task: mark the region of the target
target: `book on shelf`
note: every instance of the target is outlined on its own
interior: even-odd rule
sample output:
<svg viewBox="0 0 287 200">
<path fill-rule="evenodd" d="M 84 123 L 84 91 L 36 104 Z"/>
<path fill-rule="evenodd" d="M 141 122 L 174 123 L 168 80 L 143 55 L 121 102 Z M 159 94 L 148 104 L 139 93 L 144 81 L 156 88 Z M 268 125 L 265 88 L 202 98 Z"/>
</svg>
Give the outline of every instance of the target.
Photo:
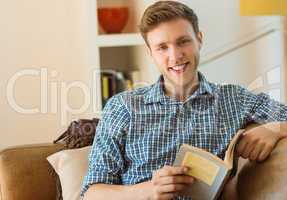
<svg viewBox="0 0 287 200">
<path fill-rule="evenodd" d="M 240 139 L 242 134 L 245 130 L 241 129 L 235 135 L 232 139 L 225 153 L 224 160 L 209 152 L 199 148 L 186 144 L 182 144 L 175 158 L 174 166 L 188 166 L 189 170 L 187 174 L 195 178 L 195 182 L 183 193 L 186 196 L 192 197 L 193 200 L 214 200 L 218 198 L 226 182 L 230 176 L 236 174 L 237 168 L 238 157 L 235 152 L 236 145 Z"/>
<path fill-rule="evenodd" d="M 102 106 L 104 107 L 109 98 L 118 93 L 128 89 L 131 89 L 131 81 L 126 73 L 122 72 L 115 72 L 111 73 L 107 72 L 102 72 L 101 75 L 101 82 Z"/>
</svg>

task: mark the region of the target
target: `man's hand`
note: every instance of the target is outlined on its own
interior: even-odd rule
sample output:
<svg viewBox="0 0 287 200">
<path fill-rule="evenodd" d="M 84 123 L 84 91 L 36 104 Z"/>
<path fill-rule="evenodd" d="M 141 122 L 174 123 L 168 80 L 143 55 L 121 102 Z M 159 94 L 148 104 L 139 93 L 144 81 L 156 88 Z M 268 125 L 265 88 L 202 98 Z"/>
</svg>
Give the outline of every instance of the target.
<svg viewBox="0 0 287 200">
<path fill-rule="evenodd" d="M 263 161 L 269 156 L 276 144 L 282 137 L 282 135 L 280 131 L 281 129 L 275 126 L 279 124 L 272 123 L 268 123 L 270 124 L 266 124 L 250 129 L 243 133 L 243 136 L 239 143 L 237 147 L 237 153 L 244 158 L 247 158 L 253 161 Z"/>
<path fill-rule="evenodd" d="M 164 166 L 164 167 L 154 172 L 151 182 L 152 190 L 151 200 L 170 200 L 174 198 L 188 187 L 190 187 L 194 180 L 195 179 L 190 176 L 184 174 L 188 171 L 188 167 L 180 167 Z"/>
</svg>

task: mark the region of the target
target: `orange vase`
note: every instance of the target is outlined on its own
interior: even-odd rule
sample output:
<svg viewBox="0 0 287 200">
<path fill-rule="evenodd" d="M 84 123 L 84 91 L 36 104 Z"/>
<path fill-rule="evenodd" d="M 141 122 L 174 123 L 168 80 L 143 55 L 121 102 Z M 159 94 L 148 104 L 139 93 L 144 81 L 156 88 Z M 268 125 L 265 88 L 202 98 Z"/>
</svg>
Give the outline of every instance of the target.
<svg viewBox="0 0 287 200">
<path fill-rule="evenodd" d="M 98 20 L 100 25 L 106 33 L 119 33 L 122 31 L 126 24 L 128 20 L 129 15 L 128 11 L 128 7 L 101 7 L 103 8 L 98 8 Z"/>
</svg>

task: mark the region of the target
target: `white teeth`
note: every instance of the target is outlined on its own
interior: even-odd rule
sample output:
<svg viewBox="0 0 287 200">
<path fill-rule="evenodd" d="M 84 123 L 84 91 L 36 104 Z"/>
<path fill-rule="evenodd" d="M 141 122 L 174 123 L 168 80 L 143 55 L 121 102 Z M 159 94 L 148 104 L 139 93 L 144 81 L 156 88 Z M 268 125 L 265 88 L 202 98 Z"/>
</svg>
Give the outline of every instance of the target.
<svg viewBox="0 0 287 200">
<path fill-rule="evenodd" d="M 186 65 L 187 64 L 181 64 L 183 65 L 178 65 L 171 68 L 174 70 L 179 70 L 183 69 Z"/>
</svg>

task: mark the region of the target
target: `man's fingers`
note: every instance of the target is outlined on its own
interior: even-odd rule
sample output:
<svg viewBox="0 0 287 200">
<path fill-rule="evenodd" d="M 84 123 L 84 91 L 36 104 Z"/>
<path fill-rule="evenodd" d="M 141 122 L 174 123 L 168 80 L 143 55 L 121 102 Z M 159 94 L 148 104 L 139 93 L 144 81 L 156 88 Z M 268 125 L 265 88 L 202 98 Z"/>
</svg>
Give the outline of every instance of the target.
<svg viewBox="0 0 287 200">
<path fill-rule="evenodd" d="M 247 141 L 245 139 L 244 141 L 244 136 L 239 142 L 236 148 L 236 150 L 237 154 L 241 156 L 244 150 L 246 145 L 247 145 Z"/>
<path fill-rule="evenodd" d="M 165 166 L 163 168 L 157 171 L 156 176 L 162 177 L 166 176 L 181 175 L 182 175 L 188 171 L 188 168 L 187 167 L 179 166 L 181 167 Z"/>
<path fill-rule="evenodd" d="M 237 148 L 238 155 L 243 156 L 241 157 L 245 158 L 249 157 L 250 152 L 251 154 L 252 149 L 252 145 L 245 140 L 243 138 L 242 142 L 241 140 Z"/>
<path fill-rule="evenodd" d="M 171 200 L 175 198 L 176 197 L 176 193 L 167 193 L 163 194 L 159 194 L 155 196 L 154 197 L 153 199 L 167 200 Z"/>
<path fill-rule="evenodd" d="M 247 145 L 246 145 L 244 150 L 243 148 L 243 151 L 241 155 L 243 158 L 249 158 L 252 151 L 254 147 L 251 143 L 247 143 Z"/>
<path fill-rule="evenodd" d="M 174 184 L 190 184 L 194 182 L 194 178 L 190 176 L 179 175 L 177 176 L 171 176 L 161 177 L 156 180 L 155 179 L 155 184 L 163 185 Z"/>
<path fill-rule="evenodd" d="M 257 160 L 259 157 L 260 152 L 263 150 L 264 144 L 257 144 L 254 148 L 253 146 L 253 150 L 250 152 L 249 159 L 253 161 Z"/>
<path fill-rule="evenodd" d="M 260 153 L 258 159 L 258 161 L 264 161 L 270 154 L 272 150 L 272 147 L 264 147 L 262 151 Z"/>
<path fill-rule="evenodd" d="M 160 193 L 173 193 L 178 192 L 184 189 L 189 185 L 185 184 L 170 184 L 168 185 L 164 185 L 160 187 L 158 187 L 157 192 Z"/>
</svg>

